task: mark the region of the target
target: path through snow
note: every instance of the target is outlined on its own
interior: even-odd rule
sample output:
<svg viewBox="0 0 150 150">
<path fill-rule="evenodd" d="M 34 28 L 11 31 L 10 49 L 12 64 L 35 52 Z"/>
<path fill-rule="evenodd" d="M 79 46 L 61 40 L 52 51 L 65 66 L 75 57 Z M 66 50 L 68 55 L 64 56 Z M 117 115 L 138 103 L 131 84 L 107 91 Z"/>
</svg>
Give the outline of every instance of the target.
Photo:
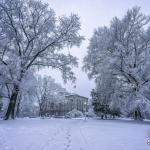
<svg viewBox="0 0 150 150">
<path fill-rule="evenodd" d="M 0 150 L 135 150 L 150 150 L 150 145 L 147 145 L 146 140 L 147 142 L 147 135 L 150 130 L 150 124 L 140 124 L 132 123 L 128 121 L 94 120 L 89 120 L 86 122 L 81 119 L 18 119 L 14 121 L 13 120 L 5 121 L 0 121 Z"/>
</svg>

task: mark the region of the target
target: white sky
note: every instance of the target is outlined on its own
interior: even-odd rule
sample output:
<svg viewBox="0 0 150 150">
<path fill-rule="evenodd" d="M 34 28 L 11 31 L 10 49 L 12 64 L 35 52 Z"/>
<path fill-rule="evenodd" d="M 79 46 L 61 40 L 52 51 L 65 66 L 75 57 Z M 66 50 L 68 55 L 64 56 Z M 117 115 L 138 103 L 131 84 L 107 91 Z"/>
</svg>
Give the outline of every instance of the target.
<svg viewBox="0 0 150 150">
<path fill-rule="evenodd" d="M 99 26 L 104 26 L 104 25 L 108 26 L 113 17 L 118 16 L 116 17 L 121 17 L 125 14 L 128 9 L 133 7 L 134 6 L 140 6 L 143 13 L 148 14 L 150 15 L 150 0 L 41 0 L 50 4 L 50 7 L 54 9 L 57 16 L 66 15 L 70 15 L 71 13 L 75 13 L 79 15 L 82 26 L 81 25 L 82 30 L 81 33 L 86 39 L 82 44 L 80 48 L 76 47 L 75 47 L 70 50 L 71 54 L 78 57 L 79 61 L 79 68 L 75 69 L 74 68 L 76 75 L 77 79 L 76 84 L 76 88 L 72 88 L 74 86 L 69 83 L 65 85 L 63 85 L 63 80 L 62 82 L 61 74 L 57 71 L 56 71 L 49 69 L 43 69 L 40 73 L 46 75 L 50 75 L 54 78 L 55 78 L 56 82 L 60 83 L 70 92 L 76 93 L 85 96 L 89 97 L 91 89 L 94 88 L 94 81 L 89 81 L 86 74 L 85 73 L 81 71 L 83 57 L 86 55 L 88 43 L 88 39 L 92 36 L 94 29 L 98 27 Z"/>
</svg>

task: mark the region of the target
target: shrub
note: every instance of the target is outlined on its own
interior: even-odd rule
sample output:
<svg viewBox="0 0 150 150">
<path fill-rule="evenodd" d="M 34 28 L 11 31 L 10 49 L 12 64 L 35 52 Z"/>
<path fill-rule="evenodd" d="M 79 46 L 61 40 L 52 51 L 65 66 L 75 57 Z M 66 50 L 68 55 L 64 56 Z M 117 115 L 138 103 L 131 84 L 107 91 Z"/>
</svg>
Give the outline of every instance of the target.
<svg viewBox="0 0 150 150">
<path fill-rule="evenodd" d="M 67 113 L 66 116 L 68 118 L 72 118 L 83 117 L 83 113 L 82 112 L 75 109 L 73 109 L 73 110 Z"/>
<path fill-rule="evenodd" d="M 88 112 L 85 113 L 87 117 L 95 117 L 96 115 L 91 107 L 88 111 Z"/>
</svg>

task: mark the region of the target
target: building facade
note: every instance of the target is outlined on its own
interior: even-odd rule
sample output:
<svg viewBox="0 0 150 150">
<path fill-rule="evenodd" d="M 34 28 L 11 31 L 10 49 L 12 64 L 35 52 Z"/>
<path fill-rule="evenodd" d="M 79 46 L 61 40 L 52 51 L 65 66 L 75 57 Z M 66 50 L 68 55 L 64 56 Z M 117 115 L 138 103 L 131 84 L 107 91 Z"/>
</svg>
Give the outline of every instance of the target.
<svg viewBox="0 0 150 150">
<path fill-rule="evenodd" d="M 65 114 L 74 109 L 78 110 L 84 113 L 88 111 L 88 98 L 75 94 L 71 94 L 66 96 L 65 97 L 65 101 L 64 101 L 60 103 L 49 102 L 43 103 L 41 115 L 44 116 L 65 116 Z"/>
<path fill-rule="evenodd" d="M 75 94 L 70 95 L 66 96 L 66 99 L 68 111 L 70 111 L 74 109 L 78 110 L 82 112 L 83 112 L 83 113 L 88 111 L 88 98 Z"/>
</svg>

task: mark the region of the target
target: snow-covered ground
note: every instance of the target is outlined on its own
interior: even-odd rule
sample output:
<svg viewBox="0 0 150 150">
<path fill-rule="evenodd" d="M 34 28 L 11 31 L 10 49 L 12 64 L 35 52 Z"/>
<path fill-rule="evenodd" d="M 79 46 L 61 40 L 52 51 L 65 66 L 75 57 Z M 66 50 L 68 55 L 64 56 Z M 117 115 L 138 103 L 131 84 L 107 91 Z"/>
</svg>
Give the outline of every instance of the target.
<svg viewBox="0 0 150 150">
<path fill-rule="evenodd" d="M 137 123 L 132 122 L 134 121 L 121 120 L 123 121 L 117 120 L 97 120 L 91 119 L 86 121 L 86 122 L 82 119 L 18 119 L 14 121 L 13 120 L 5 121 L 0 121 L 0 150 L 150 150 L 150 145 L 147 144 L 148 134 L 150 131 L 150 124 L 148 123 L 143 124 Z"/>
</svg>

